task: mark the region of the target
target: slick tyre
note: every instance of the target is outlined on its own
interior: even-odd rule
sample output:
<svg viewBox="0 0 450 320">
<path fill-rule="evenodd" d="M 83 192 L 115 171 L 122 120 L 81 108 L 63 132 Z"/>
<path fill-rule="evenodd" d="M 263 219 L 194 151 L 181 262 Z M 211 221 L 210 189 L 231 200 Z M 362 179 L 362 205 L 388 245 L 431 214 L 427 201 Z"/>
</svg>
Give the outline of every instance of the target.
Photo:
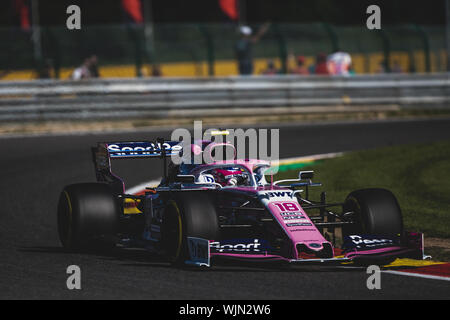
<svg viewBox="0 0 450 320">
<path fill-rule="evenodd" d="M 182 265 L 189 256 L 187 241 L 187 237 L 196 237 L 211 240 L 218 239 L 219 231 L 218 219 L 213 200 L 208 194 L 198 192 L 192 193 L 184 192 L 168 202 L 164 212 L 162 226 L 162 244 L 165 251 L 170 262 L 176 265 Z"/>
<path fill-rule="evenodd" d="M 385 189 L 380 189 L 374 188 L 372 189 L 363 189 L 352 192 L 347 197 L 344 204 L 344 212 L 354 211 L 353 221 L 356 223 L 353 225 L 347 226 L 342 229 L 343 237 L 354 234 L 361 234 L 394 237 L 403 233 L 403 224 L 401 211 L 397 200 L 391 192 Z M 355 265 L 366 266 L 374 264 L 381 265 L 386 265 L 395 260 L 395 257 L 380 257 L 374 256 L 372 257 L 360 257 L 354 260 Z"/>
<path fill-rule="evenodd" d="M 101 183 L 82 183 L 66 186 L 60 194 L 57 211 L 57 221 L 59 237 L 64 248 L 70 251 L 82 251 L 104 249 L 113 247 L 115 244 L 115 239 L 117 232 L 119 211 L 118 204 L 108 185 Z"/>
<path fill-rule="evenodd" d="M 391 192 L 385 189 L 373 188 L 371 189 L 363 189 L 351 192 L 347 197 L 344 203 L 344 212 L 354 211 L 353 220 L 355 224 L 343 228 L 343 236 L 354 234 L 365 234 L 385 236 L 393 236 L 403 234 L 403 225 L 402 214 L 397 200 Z"/>
</svg>

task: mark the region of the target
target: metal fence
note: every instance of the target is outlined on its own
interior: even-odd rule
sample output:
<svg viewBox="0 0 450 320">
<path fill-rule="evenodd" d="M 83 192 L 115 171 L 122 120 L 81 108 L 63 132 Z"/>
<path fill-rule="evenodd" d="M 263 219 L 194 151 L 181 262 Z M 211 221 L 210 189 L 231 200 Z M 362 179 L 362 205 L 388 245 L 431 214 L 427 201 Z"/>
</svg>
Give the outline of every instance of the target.
<svg viewBox="0 0 450 320">
<path fill-rule="evenodd" d="M 234 46 L 239 36 L 235 24 L 158 24 L 153 26 L 152 36 L 148 36 L 143 27 L 120 25 L 96 26 L 84 26 L 80 31 L 70 31 L 63 27 L 41 27 L 40 38 L 42 50 L 41 61 L 36 61 L 30 34 L 15 28 L 0 28 L 0 74 L 8 75 L 17 70 L 37 70 L 49 63 L 54 71 L 53 76 L 57 78 L 67 78 L 73 68 L 81 64 L 84 59 L 93 53 L 97 55 L 105 76 L 126 76 L 145 75 L 146 66 L 157 64 L 161 66 L 163 75 L 172 76 L 224 76 L 236 74 Z M 322 52 L 328 54 L 338 49 L 352 53 L 355 73 L 375 73 L 382 62 L 388 72 L 398 63 L 405 72 L 446 72 L 445 27 L 440 27 L 411 25 L 385 26 L 380 30 L 369 30 L 363 26 L 335 26 L 323 23 L 314 24 L 272 24 L 267 32 L 253 48 L 253 56 L 258 63 L 255 72 L 259 73 L 268 59 L 274 59 L 281 73 L 289 73 L 289 65 L 293 63 L 291 56 L 304 55 L 308 64 L 313 63 L 315 55 Z M 256 31 L 260 26 L 253 24 L 252 28 Z M 126 70 L 126 66 L 130 66 L 131 70 Z"/>
<path fill-rule="evenodd" d="M 92 80 L 84 81 L 68 81 L 46 80 L 23 82 L 0 82 L 0 121 L 55 120 L 84 120 L 113 119 L 186 117 L 192 116 L 203 117 L 232 114 L 248 115 L 258 111 L 270 115 L 276 107 L 288 107 L 285 111 L 289 112 L 309 106 L 363 106 L 369 110 L 374 105 L 396 104 L 405 107 L 436 108 L 450 108 L 450 73 L 441 74 L 389 75 L 342 77 L 309 76 L 232 77 L 178 78 Z"/>
</svg>

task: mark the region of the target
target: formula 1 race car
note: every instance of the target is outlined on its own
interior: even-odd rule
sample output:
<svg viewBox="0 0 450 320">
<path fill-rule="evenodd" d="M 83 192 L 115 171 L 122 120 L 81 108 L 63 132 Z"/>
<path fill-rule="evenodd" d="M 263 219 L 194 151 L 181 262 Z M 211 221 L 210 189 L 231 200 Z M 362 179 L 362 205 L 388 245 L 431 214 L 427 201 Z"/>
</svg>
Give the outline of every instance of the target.
<svg viewBox="0 0 450 320">
<path fill-rule="evenodd" d="M 263 261 L 279 260 L 294 263 L 337 263 L 350 262 L 374 264 L 386 264 L 398 257 L 423 259 L 423 234 L 404 231 L 400 207 L 394 195 L 386 189 L 364 189 L 351 192 L 343 203 L 327 203 L 324 191 L 317 202 L 309 199 L 309 188 L 321 185 L 313 182 L 313 171 L 300 171 L 297 179 L 273 181 L 273 175 L 267 180 L 270 163 L 262 160 L 234 159 L 195 164 L 191 161 L 182 160 L 180 164 L 166 163 L 174 155 L 186 155 L 186 150 L 197 154 L 206 153 L 211 157 L 217 148 L 236 150 L 232 144 L 203 141 L 189 142 L 189 148 L 176 141 L 165 141 L 159 138 L 156 142 L 126 142 L 100 143 L 92 149 L 97 182 L 74 184 L 65 187 L 60 195 L 57 212 L 59 237 L 64 248 L 73 251 L 119 245 L 129 247 L 139 247 L 164 256 L 173 263 L 207 266 L 217 257 Z M 111 160 L 131 158 L 161 158 L 164 165 L 163 179 L 157 187 L 147 188 L 139 194 L 126 194 L 123 180 L 111 172 Z M 342 229 L 342 248 L 336 247 L 336 228 Z"/>
</svg>

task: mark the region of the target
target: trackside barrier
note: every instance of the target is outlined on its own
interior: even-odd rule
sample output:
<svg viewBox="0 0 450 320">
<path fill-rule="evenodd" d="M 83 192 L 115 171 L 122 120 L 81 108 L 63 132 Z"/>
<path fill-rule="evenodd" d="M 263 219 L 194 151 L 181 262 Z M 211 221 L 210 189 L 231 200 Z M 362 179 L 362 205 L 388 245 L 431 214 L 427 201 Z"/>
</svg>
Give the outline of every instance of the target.
<svg viewBox="0 0 450 320">
<path fill-rule="evenodd" d="M 362 106 L 368 110 L 375 105 L 397 105 L 401 107 L 432 108 L 450 108 L 450 72 L 437 74 L 406 74 L 360 75 L 348 77 L 310 76 L 273 76 L 182 78 L 106 79 L 78 81 L 41 80 L 17 82 L 0 82 L 0 121 L 72 120 L 95 119 L 167 118 L 174 117 L 180 114 L 186 117 L 190 115 L 216 116 L 219 109 L 225 114 L 229 111 L 236 115 L 263 109 L 270 113 L 270 108 L 281 107 L 291 108 L 293 112 L 304 107 L 311 109 L 327 106 Z"/>
</svg>

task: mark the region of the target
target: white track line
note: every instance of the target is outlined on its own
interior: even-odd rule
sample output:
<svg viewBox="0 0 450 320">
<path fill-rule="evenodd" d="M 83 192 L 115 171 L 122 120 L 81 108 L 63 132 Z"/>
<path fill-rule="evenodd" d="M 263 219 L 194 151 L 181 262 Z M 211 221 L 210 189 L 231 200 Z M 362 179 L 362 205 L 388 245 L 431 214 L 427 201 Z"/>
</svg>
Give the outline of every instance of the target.
<svg viewBox="0 0 450 320">
<path fill-rule="evenodd" d="M 450 281 L 450 277 L 439 276 L 431 275 L 416 273 L 399 271 L 391 270 L 383 270 L 380 272 L 390 274 L 406 276 L 422 278 L 429 279 L 437 280 Z"/>
<path fill-rule="evenodd" d="M 312 155 L 299 157 L 295 157 L 280 159 L 278 160 L 278 164 L 284 165 L 283 164 L 307 162 L 313 161 L 338 157 L 343 155 L 345 153 L 343 152 L 336 152 L 334 153 L 329 153 Z M 277 163 L 277 161 L 273 161 L 273 163 Z"/>
</svg>

